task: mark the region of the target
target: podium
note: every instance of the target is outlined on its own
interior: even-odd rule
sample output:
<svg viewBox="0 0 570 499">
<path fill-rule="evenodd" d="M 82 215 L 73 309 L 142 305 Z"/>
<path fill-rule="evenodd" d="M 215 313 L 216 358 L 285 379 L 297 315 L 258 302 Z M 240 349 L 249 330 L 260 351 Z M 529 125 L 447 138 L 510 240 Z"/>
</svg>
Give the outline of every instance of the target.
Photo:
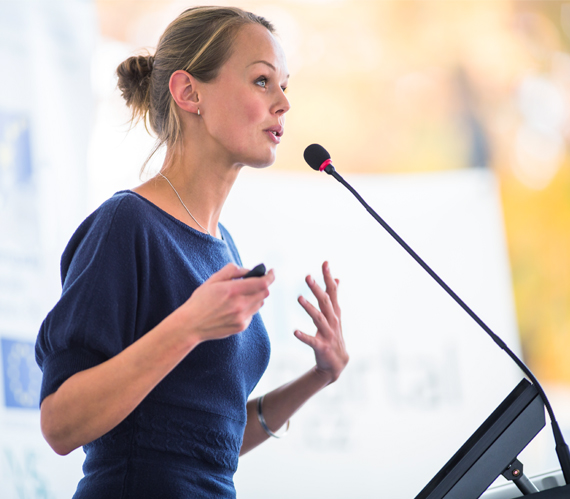
<svg viewBox="0 0 570 499">
<path fill-rule="evenodd" d="M 564 485 L 564 479 L 561 470 L 555 470 L 536 475 L 530 478 L 533 484 L 541 491 L 531 496 L 538 499 L 549 499 L 570 498 L 570 485 Z M 515 499 L 523 496 L 516 486 L 510 483 L 500 485 L 491 487 L 479 499 Z"/>
<path fill-rule="evenodd" d="M 524 475 L 522 463 L 518 461 L 517 456 L 545 426 L 545 408 L 536 386 L 523 379 L 515 388 L 414 499 L 478 499 L 501 474 L 517 486 L 510 489 L 510 495 L 492 497 L 491 495 L 482 495 L 486 499 L 507 499 L 529 495 L 537 499 L 547 499 L 570 498 L 570 485 L 558 486 L 559 481 L 554 484 L 555 488 L 541 491 Z"/>
</svg>

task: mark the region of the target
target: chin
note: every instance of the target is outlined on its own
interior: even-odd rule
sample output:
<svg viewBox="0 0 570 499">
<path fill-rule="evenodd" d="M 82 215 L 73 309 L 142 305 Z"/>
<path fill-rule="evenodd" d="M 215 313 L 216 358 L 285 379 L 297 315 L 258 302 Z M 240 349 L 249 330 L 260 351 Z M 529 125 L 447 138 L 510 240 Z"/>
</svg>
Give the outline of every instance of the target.
<svg viewBox="0 0 570 499">
<path fill-rule="evenodd" d="M 262 169 L 266 168 L 270 166 L 275 162 L 273 161 L 270 163 L 258 163 L 248 164 L 249 167 L 257 169 Z"/>
<path fill-rule="evenodd" d="M 247 165 L 253 168 L 263 169 L 273 165 L 276 159 L 276 155 L 277 154 L 273 153 L 268 157 L 264 158 L 259 158 L 251 159 L 250 161 L 246 162 Z"/>
</svg>

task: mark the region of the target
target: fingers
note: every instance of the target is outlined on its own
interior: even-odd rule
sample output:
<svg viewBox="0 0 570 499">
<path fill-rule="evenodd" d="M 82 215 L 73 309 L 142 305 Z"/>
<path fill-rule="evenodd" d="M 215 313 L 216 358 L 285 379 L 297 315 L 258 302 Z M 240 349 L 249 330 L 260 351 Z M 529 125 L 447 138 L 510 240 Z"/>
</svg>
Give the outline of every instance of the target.
<svg viewBox="0 0 570 499">
<path fill-rule="evenodd" d="M 327 318 L 333 317 L 334 313 L 334 309 L 330 297 L 316 282 L 311 276 L 306 276 L 306 282 L 309 287 L 317 299 L 320 310 L 324 313 Z"/>
<path fill-rule="evenodd" d="M 263 302 L 270 294 L 269 289 L 265 286 L 258 290 L 254 292 L 243 292 L 243 289 L 234 286 L 224 295 L 229 300 L 239 304 L 240 308 L 247 309 L 254 304 L 258 302 Z"/>
<path fill-rule="evenodd" d="M 327 287 L 327 291 L 323 290 L 315 281 L 311 276 L 307 276 L 306 281 L 307 284 L 317 299 L 319 307 L 322 312 L 329 322 L 334 325 L 338 322 L 340 315 L 340 308 L 338 304 L 336 293 L 336 283 L 328 271 L 325 280 Z M 329 293 L 332 292 L 333 296 Z"/>
<path fill-rule="evenodd" d="M 206 282 L 212 283 L 229 281 L 234 283 L 232 285 L 238 294 L 239 293 L 249 295 L 257 293 L 264 289 L 268 288 L 275 280 L 275 275 L 273 269 L 272 269 L 263 276 L 240 280 L 249 270 L 230 263 L 225 266 L 220 270 L 212 275 Z"/>
<path fill-rule="evenodd" d="M 328 261 L 324 261 L 322 268 L 323 274 L 326 287 L 326 292 L 329 296 L 334 310 L 337 317 L 340 317 L 341 312 L 340 307 L 338 303 L 338 293 L 339 279 L 334 279 L 331 274 L 330 267 Z"/>
<path fill-rule="evenodd" d="M 239 278 L 246 274 L 248 270 L 240 267 L 232 263 L 228 263 L 230 264 L 225 265 L 222 269 L 215 273 L 211 275 L 207 281 L 212 282 L 219 282 Z"/>
<path fill-rule="evenodd" d="M 298 330 L 296 330 L 295 332 L 294 330 L 294 335 L 302 342 L 314 349 L 317 347 L 317 341 L 315 337 L 306 334 Z"/>
<path fill-rule="evenodd" d="M 298 301 L 312 319 L 319 332 L 327 336 L 331 336 L 331 329 L 329 321 L 323 312 L 314 306 L 307 300 L 303 297 L 301 295 L 298 299 Z"/>
<path fill-rule="evenodd" d="M 254 278 L 233 280 L 221 284 L 226 287 L 225 296 L 233 314 L 240 318 L 239 321 L 246 325 L 242 330 L 248 325 L 251 320 L 252 316 L 258 312 L 264 304 L 264 300 L 269 296 L 269 286 L 274 280 L 274 273 L 271 269 L 266 275 L 258 278 Z"/>
<path fill-rule="evenodd" d="M 233 285 L 235 286 L 236 291 L 242 294 L 249 295 L 260 293 L 264 290 L 268 290 L 269 286 L 274 282 L 275 278 L 275 274 L 272 268 L 266 275 L 259 277 L 254 277 L 246 279 L 234 281 Z M 267 295 L 269 294 L 267 291 Z M 247 274 L 247 268 L 246 271 Z"/>
<path fill-rule="evenodd" d="M 317 329 L 315 336 L 310 336 L 298 330 L 293 333 L 300 341 L 311 347 L 314 351 L 317 371 L 327 378 L 327 384 L 336 381 L 347 364 L 348 356 L 344 342 L 340 318 L 340 309 L 337 295 L 339 280 L 332 277 L 328 263 L 324 261 L 322 269 L 325 283 L 325 291 L 309 275 L 305 280 L 318 301 L 318 308 L 301 296 L 297 300 L 312 319 Z"/>
<path fill-rule="evenodd" d="M 269 286 L 275 281 L 275 275 L 272 268 L 266 275 L 259 277 L 254 277 L 246 279 L 239 279 L 228 282 L 230 296 L 235 297 L 242 305 L 244 311 L 251 315 L 255 314 L 263 305 L 265 299 L 270 295 Z"/>
</svg>

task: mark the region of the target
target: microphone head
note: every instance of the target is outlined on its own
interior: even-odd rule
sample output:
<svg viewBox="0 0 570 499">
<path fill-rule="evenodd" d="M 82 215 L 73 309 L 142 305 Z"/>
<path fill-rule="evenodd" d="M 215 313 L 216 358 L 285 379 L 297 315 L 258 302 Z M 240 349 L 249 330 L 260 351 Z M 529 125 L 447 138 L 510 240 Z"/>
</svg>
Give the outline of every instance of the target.
<svg viewBox="0 0 570 499">
<path fill-rule="evenodd" d="M 311 144 L 305 149 L 304 154 L 304 158 L 311 168 L 317 171 L 320 171 L 322 164 L 326 161 L 331 159 L 330 154 L 321 145 L 317 144 Z"/>
</svg>

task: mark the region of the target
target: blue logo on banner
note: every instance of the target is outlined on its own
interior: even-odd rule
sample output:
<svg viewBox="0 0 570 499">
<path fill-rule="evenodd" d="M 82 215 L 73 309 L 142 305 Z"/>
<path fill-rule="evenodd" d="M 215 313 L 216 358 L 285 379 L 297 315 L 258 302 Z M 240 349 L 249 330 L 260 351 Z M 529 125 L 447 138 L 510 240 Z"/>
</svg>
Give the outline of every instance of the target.
<svg viewBox="0 0 570 499">
<path fill-rule="evenodd" d="M 4 384 L 5 402 L 5 407 L 18 408 L 25 408 L 38 409 L 42 374 L 35 360 L 35 352 L 34 343 L 25 341 L 1 338 L 2 352 L 2 360 Z"/>
</svg>

